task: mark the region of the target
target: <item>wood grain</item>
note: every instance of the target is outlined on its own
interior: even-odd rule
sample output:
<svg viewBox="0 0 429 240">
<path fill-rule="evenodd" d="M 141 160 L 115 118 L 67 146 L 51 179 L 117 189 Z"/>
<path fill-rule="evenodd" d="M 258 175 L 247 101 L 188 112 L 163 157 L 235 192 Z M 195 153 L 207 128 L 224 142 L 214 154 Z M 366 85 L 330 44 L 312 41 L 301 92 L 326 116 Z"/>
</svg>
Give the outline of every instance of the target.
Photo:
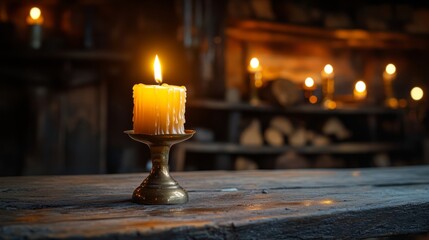
<svg viewBox="0 0 429 240">
<path fill-rule="evenodd" d="M 62 239 L 78 238 L 127 239 L 260 239 L 362 238 L 414 233 L 429 232 L 429 166 L 398 168 L 339 170 L 279 170 L 228 172 L 220 171 L 172 173 L 174 177 L 189 191 L 190 202 L 184 205 L 166 206 L 146 206 L 134 204 L 130 200 L 132 191 L 142 180 L 146 174 L 67 176 L 11 177 L 0 178 L 0 239 L 39 239 L 43 238 Z"/>
</svg>

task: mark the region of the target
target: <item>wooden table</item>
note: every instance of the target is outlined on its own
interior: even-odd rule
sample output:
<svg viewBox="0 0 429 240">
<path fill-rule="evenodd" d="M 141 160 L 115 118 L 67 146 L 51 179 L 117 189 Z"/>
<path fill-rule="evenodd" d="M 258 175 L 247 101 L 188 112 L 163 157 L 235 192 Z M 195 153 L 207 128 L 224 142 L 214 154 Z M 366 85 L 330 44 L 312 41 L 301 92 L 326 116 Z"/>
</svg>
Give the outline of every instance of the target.
<svg viewBox="0 0 429 240">
<path fill-rule="evenodd" d="M 65 239 L 69 238 L 138 239 L 232 239 L 341 238 L 357 238 L 429 232 L 429 166 L 416 166 L 416 167 L 338 170 L 277 170 L 232 172 L 218 171 L 173 173 L 174 177 L 189 191 L 190 202 L 184 205 L 162 206 L 143 206 L 130 202 L 131 193 L 146 174 L 96 175 L 86 176 L 49 176 L 0 178 L 0 239 L 31 239 L 44 238 Z"/>
</svg>

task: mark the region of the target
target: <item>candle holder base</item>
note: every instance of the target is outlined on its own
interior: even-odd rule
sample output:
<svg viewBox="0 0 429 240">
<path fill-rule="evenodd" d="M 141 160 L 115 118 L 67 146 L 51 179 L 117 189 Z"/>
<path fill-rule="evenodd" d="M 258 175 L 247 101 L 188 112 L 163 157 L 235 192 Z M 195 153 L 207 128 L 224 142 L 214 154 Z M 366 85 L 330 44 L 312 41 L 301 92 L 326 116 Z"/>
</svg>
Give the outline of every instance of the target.
<svg viewBox="0 0 429 240">
<path fill-rule="evenodd" d="M 183 204 L 188 201 L 188 195 L 185 189 L 180 186 L 177 181 L 170 176 L 168 163 L 169 157 L 169 152 L 172 145 L 186 140 L 192 137 L 195 132 L 194 130 L 185 130 L 185 134 L 168 134 L 160 135 L 136 134 L 132 129 L 124 132 L 129 135 L 134 140 L 145 144 L 149 146 L 151 154 L 152 168 L 149 175 L 134 191 L 132 197 L 133 202 L 140 204 L 157 205 Z"/>
</svg>

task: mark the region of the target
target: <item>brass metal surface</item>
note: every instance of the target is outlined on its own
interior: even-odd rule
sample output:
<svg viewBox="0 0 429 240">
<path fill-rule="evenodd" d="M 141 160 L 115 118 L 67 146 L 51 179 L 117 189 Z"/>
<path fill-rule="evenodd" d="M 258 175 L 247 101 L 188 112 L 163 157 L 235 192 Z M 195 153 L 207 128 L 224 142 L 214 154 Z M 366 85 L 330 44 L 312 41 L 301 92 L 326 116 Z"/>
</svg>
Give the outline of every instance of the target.
<svg viewBox="0 0 429 240">
<path fill-rule="evenodd" d="M 185 204 L 188 200 L 188 193 L 170 176 L 168 163 L 170 147 L 175 144 L 186 140 L 192 137 L 195 132 L 194 130 L 185 130 L 185 134 L 171 134 L 159 135 L 135 134 L 133 130 L 129 130 L 124 132 L 129 135 L 134 140 L 145 144 L 149 146 L 151 154 L 152 168 L 149 175 L 134 191 L 132 198 L 133 201 L 140 204 L 162 205 L 173 204 Z"/>
</svg>

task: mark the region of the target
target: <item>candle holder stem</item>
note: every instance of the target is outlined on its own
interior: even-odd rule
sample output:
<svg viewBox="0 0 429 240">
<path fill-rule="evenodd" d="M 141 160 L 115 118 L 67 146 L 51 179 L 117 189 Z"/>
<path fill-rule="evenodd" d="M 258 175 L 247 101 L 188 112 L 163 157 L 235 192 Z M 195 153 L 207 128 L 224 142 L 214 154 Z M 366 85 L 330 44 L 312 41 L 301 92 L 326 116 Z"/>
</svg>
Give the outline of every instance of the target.
<svg viewBox="0 0 429 240">
<path fill-rule="evenodd" d="M 171 146 L 175 144 L 189 139 L 196 132 L 192 130 L 186 130 L 184 134 L 146 135 L 148 134 L 135 134 L 133 130 L 125 131 L 133 140 L 144 143 L 149 146 L 151 154 L 152 168 L 149 175 L 146 178 L 134 191 L 132 196 L 132 200 L 137 203 L 142 204 L 162 205 L 169 204 L 182 204 L 188 202 L 188 193 L 170 176 L 168 163 L 169 161 L 169 154 Z"/>
</svg>

